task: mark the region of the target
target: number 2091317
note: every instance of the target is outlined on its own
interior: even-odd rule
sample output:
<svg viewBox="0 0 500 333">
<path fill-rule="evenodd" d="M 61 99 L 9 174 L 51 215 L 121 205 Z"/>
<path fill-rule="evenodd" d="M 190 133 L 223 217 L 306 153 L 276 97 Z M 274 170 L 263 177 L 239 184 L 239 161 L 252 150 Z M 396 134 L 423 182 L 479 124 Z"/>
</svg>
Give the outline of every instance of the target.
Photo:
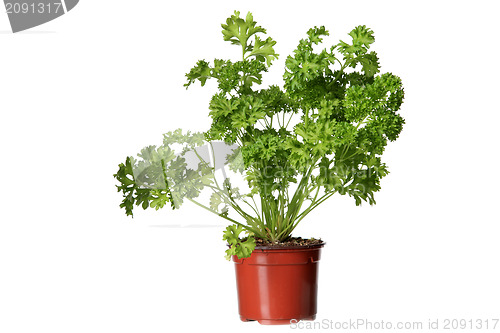
<svg viewBox="0 0 500 333">
<path fill-rule="evenodd" d="M 56 14 L 63 10 L 61 2 L 57 3 L 58 2 L 50 3 L 45 3 L 39 2 L 41 3 L 5 3 L 6 11 L 7 14 L 49 14 L 54 13 Z"/>
</svg>

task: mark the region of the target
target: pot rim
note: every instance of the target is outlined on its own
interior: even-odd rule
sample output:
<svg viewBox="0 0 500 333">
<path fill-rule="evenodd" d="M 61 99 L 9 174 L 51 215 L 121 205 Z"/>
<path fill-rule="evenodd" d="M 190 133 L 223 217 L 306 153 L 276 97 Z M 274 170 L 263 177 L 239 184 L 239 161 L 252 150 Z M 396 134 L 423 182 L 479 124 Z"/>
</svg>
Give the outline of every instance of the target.
<svg viewBox="0 0 500 333">
<path fill-rule="evenodd" d="M 320 248 L 324 247 L 326 243 L 325 241 L 321 241 L 321 243 L 309 245 L 303 245 L 283 246 L 277 245 L 271 246 L 261 245 L 257 245 L 254 250 L 255 251 L 259 250 L 264 251 L 269 251 L 267 250 L 273 251 L 273 250 L 277 251 L 290 250 L 307 250 L 316 248 Z"/>
</svg>

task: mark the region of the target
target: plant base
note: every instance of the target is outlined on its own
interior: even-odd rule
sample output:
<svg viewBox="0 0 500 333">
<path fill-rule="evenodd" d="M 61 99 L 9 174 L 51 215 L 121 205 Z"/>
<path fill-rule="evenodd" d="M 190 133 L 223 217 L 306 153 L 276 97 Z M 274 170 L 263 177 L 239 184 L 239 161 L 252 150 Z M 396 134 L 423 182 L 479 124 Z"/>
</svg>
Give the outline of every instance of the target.
<svg viewBox="0 0 500 333">
<path fill-rule="evenodd" d="M 249 258 L 239 259 L 234 255 L 239 308 L 240 317 L 242 321 L 257 321 L 261 324 L 267 325 L 290 324 L 292 320 L 314 320 L 317 312 L 317 275 L 321 249 L 325 244 L 324 243 L 316 245 L 304 247 L 284 247 L 280 248 L 270 247 L 257 247 Z"/>
<path fill-rule="evenodd" d="M 291 319 L 260 319 L 262 320 L 257 320 L 260 324 L 265 325 L 287 325 L 291 324 Z M 304 321 L 314 321 L 316 317 L 316 315 L 313 316 L 309 318 L 304 318 L 300 320 Z M 245 317 L 240 316 L 241 321 L 245 322 L 252 321 L 256 321 L 256 320 L 244 318 Z"/>
</svg>

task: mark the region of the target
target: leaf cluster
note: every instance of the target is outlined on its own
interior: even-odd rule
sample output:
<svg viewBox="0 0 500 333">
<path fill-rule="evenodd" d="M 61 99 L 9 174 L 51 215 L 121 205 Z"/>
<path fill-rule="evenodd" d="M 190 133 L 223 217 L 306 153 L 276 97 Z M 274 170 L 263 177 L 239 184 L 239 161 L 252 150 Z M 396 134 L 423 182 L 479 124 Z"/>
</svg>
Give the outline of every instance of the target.
<svg viewBox="0 0 500 333">
<path fill-rule="evenodd" d="M 244 232 L 244 228 L 240 225 L 229 225 L 225 230 L 223 234 L 223 241 L 227 242 L 229 248 L 226 251 L 226 259 L 229 260 L 233 255 L 239 258 L 245 258 L 250 256 L 256 245 L 255 239 L 251 233 L 248 237 L 241 237 L 240 234 Z"/>
<path fill-rule="evenodd" d="M 168 202 L 172 209 L 180 208 L 185 198 L 192 199 L 198 197 L 202 189 L 213 183 L 213 170 L 204 159 L 200 159 L 196 167 L 189 167 L 186 161 L 186 154 L 196 152 L 196 148 L 204 144 L 204 135 L 200 133 L 194 133 L 188 132 L 184 134 L 180 129 L 164 134 L 163 146 L 147 146 L 138 153 L 138 159 L 130 156 L 126 158 L 125 164 L 120 162 L 118 172 L 113 176 L 120 182 L 117 186 L 118 191 L 122 192 L 123 198 L 120 207 L 125 209 L 126 214 L 132 216 L 134 206 L 140 206 L 144 209 L 153 208 L 157 210 L 164 207 Z M 173 145 L 179 145 L 182 149 L 178 154 L 174 153 Z"/>
</svg>

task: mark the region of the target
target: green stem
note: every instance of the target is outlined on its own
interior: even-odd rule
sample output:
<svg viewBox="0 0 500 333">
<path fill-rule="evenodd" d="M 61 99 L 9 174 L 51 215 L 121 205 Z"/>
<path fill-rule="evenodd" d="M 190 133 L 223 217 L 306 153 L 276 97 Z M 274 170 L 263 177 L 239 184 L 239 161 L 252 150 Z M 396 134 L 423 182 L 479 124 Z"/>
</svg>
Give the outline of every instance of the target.
<svg viewBox="0 0 500 333">
<path fill-rule="evenodd" d="M 314 204 L 312 204 L 297 217 L 297 219 L 294 224 L 290 231 L 290 234 L 294 230 L 301 220 L 313 210 L 330 197 L 335 193 L 335 191 L 324 195 L 318 200 L 318 202 L 313 205 Z"/>
<path fill-rule="evenodd" d="M 242 226 L 246 229 L 250 231 L 254 231 L 251 228 L 237 221 L 226 216 L 220 214 L 216 211 L 190 198 L 187 198 L 187 199 L 200 207 L 205 209 L 212 213 L 225 219 L 231 222 Z"/>
</svg>

